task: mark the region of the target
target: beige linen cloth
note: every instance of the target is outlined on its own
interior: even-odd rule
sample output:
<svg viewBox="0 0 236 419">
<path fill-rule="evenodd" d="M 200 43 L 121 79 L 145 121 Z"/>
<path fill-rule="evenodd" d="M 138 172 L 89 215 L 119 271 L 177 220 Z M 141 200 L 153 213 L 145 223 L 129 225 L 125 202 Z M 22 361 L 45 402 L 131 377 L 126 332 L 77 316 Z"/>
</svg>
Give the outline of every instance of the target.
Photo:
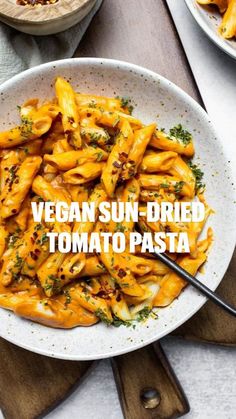
<svg viewBox="0 0 236 419">
<path fill-rule="evenodd" d="M 83 20 L 73 27 L 65 31 L 58 34 L 46 36 L 33 36 L 26 34 L 20 32 L 0 22 L 0 84 L 15 75 L 31 67 L 51 61 L 68 58 L 72 57 L 92 19 L 94 15 L 98 10 L 103 0 L 97 0 L 96 4 L 87 16 Z"/>
</svg>

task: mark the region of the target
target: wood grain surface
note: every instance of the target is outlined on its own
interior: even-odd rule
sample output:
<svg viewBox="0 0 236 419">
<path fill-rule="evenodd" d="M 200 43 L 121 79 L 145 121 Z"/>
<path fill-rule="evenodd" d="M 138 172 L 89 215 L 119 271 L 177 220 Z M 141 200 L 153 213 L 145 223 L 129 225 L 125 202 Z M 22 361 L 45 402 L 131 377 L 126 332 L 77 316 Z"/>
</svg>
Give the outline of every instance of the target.
<svg viewBox="0 0 236 419">
<path fill-rule="evenodd" d="M 49 358 L 27 351 L 5 341 L 6 340 L 0 339 L 0 406 L 4 415 L 5 419 L 33 419 L 47 413 L 67 396 L 72 391 L 75 386 L 88 371 L 93 362 L 81 362 L 67 361 Z"/>
<path fill-rule="evenodd" d="M 122 0 L 104 0 L 102 7 L 95 17 L 75 54 L 76 57 L 88 56 L 118 59 L 131 62 L 148 68 L 164 76 L 179 86 L 203 106 L 203 104 L 178 35 L 167 7 L 165 0 L 130 0 L 126 2 Z M 174 333 L 184 337 L 216 343 L 236 345 L 236 328 L 230 317 L 209 301 L 193 318 L 178 329 Z M 230 302 L 236 305 L 236 283 L 233 279 L 236 271 L 236 251 L 229 269 L 218 290 L 219 294 Z"/>
<path fill-rule="evenodd" d="M 189 411 L 189 404 L 159 343 L 112 359 L 112 364 L 113 370 L 124 415 L 126 419 L 167 419 L 180 417 Z M 147 390 L 149 393 L 154 391 L 154 396 L 156 391 L 158 396 L 151 399 L 151 402 L 157 400 L 153 407 L 147 408 L 151 403 L 143 404 L 141 397 L 142 393 L 146 394 Z"/>
<path fill-rule="evenodd" d="M 174 26 L 166 4 L 164 0 L 130 0 L 126 1 L 122 0 L 104 0 L 100 10 L 94 18 L 74 56 L 83 57 L 81 56 L 110 58 L 127 61 L 146 67 L 161 74 L 181 87 L 197 101 L 201 102 L 200 96 L 194 82 L 189 65 L 179 39 L 178 34 Z"/>
<path fill-rule="evenodd" d="M 172 333 L 179 336 L 183 336 L 188 339 L 204 341 L 210 343 L 215 343 L 225 345 L 236 345 L 236 329 L 235 320 L 229 315 L 216 306 L 212 302 L 208 302 L 201 310 L 188 321 L 175 331 Z M 217 293 L 227 301 L 236 306 L 236 252 L 235 252 L 225 276 L 217 290 Z"/>
</svg>

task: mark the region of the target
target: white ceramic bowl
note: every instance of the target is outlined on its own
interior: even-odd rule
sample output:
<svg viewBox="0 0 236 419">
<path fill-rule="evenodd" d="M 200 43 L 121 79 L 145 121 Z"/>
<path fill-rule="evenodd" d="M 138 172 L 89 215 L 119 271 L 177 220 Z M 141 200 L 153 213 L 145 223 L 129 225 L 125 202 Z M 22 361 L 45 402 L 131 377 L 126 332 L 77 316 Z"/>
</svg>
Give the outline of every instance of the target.
<svg viewBox="0 0 236 419">
<path fill-rule="evenodd" d="M 207 186 L 207 200 L 216 211 L 209 223 L 214 229 L 215 241 L 204 269 L 204 274 L 198 274 L 198 278 L 214 290 L 219 284 L 229 264 L 235 246 L 235 216 L 232 180 L 221 142 L 216 136 L 208 117 L 204 110 L 191 98 L 179 88 L 164 78 L 148 70 L 128 63 L 105 59 L 84 58 L 59 61 L 36 67 L 20 74 L 4 84 L 0 88 L 1 113 L 0 118 L 0 128 L 4 129 L 17 121 L 17 105 L 23 103 L 27 98 L 36 97 L 43 99 L 53 95 L 53 85 L 55 77 L 61 75 L 72 81 L 76 90 L 111 96 L 130 96 L 135 106 L 134 114 L 147 123 L 159 120 L 159 126 L 168 128 L 180 122 L 194 134 L 196 150 L 196 160 L 205 172 L 205 182 Z M 53 357 L 75 360 L 85 360 L 109 357 L 131 351 L 159 339 L 189 319 L 207 300 L 189 286 L 174 303 L 158 312 L 158 320 L 149 319 L 145 324 L 138 323 L 135 330 L 121 326 L 120 328 L 108 327 L 101 323 L 89 328 L 76 328 L 72 330 L 62 330 L 52 329 L 20 318 L 5 310 L 0 309 L 0 336 L 26 349 Z"/>
<path fill-rule="evenodd" d="M 209 38 L 221 49 L 229 55 L 235 59 L 236 59 L 236 40 L 232 39 L 228 40 L 223 38 L 218 31 L 219 26 L 222 20 L 222 17 L 219 12 L 215 9 L 207 7 L 202 6 L 195 1 L 197 0 L 185 0 L 185 2 L 195 20 Z"/>
</svg>

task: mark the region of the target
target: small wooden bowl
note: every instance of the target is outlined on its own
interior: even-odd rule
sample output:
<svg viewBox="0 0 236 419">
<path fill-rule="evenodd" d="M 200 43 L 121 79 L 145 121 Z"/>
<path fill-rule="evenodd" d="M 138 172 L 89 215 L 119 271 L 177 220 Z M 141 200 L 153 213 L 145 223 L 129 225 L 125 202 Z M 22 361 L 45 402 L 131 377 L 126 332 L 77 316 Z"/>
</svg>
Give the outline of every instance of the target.
<svg viewBox="0 0 236 419">
<path fill-rule="evenodd" d="M 6 24 L 22 32 L 34 35 L 47 35 L 61 32 L 73 26 L 84 18 L 90 11 L 95 4 L 97 0 L 60 0 L 55 4 L 40 6 L 25 6 L 17 5 L 15 0 L 0 0 L 0 20 Z"/>
</svg>

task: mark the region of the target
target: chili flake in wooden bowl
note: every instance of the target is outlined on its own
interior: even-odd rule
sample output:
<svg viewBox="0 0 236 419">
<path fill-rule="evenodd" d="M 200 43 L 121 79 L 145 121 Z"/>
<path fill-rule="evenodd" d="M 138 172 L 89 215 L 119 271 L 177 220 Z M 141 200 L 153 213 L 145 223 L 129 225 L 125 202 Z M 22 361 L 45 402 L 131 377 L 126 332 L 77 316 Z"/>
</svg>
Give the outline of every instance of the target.
<svg viewBox="0 0 236 419">
<path fill-rule="evenodd" d="M 0 0 L 0 20 L 19 31 L 34 35 L 47 35 L 61 32 L 75 25 L 83 19 L 91 10 L 95 4 L 97 0 Z"/>
<path fill-rule="evenodd" d="M 49 5 L 57 3 L 60 0 L 16 0 L 16 4 L 19 5 L 25 6 L 26 5 L 34 6 L 39 5 Z"/>
</svg>

